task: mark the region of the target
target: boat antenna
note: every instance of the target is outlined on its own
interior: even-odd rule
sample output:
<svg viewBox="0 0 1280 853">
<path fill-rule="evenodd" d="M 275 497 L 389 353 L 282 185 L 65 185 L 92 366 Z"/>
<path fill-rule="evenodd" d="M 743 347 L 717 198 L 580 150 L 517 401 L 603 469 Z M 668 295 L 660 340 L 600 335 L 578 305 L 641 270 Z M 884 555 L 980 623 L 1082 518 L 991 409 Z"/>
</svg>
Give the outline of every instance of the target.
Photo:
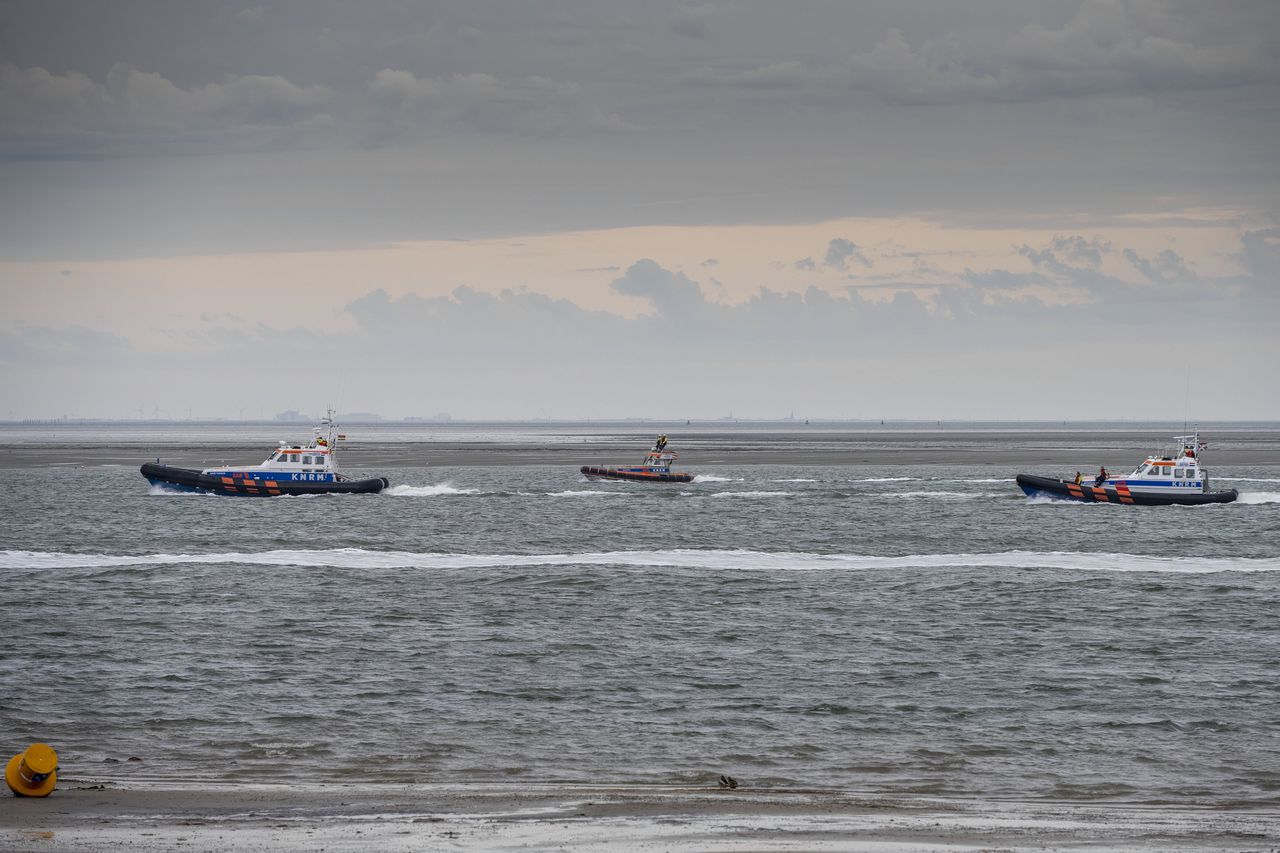
<svg viewBox="0 0 1280 853">
<path fill-rule="evenodd" d="M 1186 386 L 1184 396 L 1184 423 L 1183 432 L 1186 433 L 1187 426 L 1189 418 L 1189 393 L 1191 373 L 1191 363 L 1189 359 L 1187 364 L 1186 379 Z"/>
</svg>

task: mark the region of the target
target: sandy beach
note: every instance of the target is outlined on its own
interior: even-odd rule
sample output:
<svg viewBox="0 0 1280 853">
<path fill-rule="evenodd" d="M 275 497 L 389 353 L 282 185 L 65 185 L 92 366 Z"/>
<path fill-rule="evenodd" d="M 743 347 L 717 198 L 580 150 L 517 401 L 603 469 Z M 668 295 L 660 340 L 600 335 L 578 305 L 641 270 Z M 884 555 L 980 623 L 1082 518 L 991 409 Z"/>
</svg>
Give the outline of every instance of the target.
<svg viewBox="0 0 1280 853">
<path fill-rule="evenodd" d="M 1230 809 L 1112 803 L 979 801 L 923 797 L 885 797 L 830 790 L 771 789 L 763 790 L 652 786 L 492 785 L 459 786 L 355 784 L 303 786 L 95 782 L 69 778 L 47 799 L 0 798 L 0 850 L 94 851 L 125 848 L 140 851 L 187 850 L 510 850 L 514 849 L 767 851 L 772 850 L 853 850 L 892 853 L 989 850 L 1092 851 L 1270 851 L 1280 844 L 1280 807 L 1251 805 Z"/>
</svg>

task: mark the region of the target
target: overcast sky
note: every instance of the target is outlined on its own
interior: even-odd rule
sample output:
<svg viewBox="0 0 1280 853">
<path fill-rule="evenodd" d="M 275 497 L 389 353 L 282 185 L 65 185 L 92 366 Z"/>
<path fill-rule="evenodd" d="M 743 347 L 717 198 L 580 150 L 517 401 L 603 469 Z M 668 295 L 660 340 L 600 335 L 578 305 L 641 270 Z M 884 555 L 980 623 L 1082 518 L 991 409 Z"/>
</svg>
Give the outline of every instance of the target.
<svg viewBox="0 0 1280 853">
<path fill-rule="evenodd" d="M 288 407 L 479 418 L 738 417 L 1280 419 L 1280 3 L 1258 2 L 636 2 L 140 2 L 0 2 L 0 418 L 70 416 L 270 416 Z"/>
</svg>

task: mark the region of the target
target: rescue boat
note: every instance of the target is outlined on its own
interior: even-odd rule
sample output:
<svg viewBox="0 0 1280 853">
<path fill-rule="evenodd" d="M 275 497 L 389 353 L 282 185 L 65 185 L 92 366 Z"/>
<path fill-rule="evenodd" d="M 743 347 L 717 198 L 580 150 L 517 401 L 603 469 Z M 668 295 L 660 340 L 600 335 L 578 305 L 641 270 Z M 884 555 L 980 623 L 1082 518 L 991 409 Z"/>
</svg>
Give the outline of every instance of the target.
<svg viewBox="0 0 1280 853">
<path fill-rule="evenodd" d="M 331 410 L 313 431 L 313 437 L 308 444 L 289 444 L 282 442 L 262 464 L 256 466 L 212 468 L 197 470 L 152 463 L 141 465 L 140 472 L 152 485 L 171 490 L 229 495 L 263 496 L 377 493 L 389 486 L 389 481 L 383 477 L 353 480 L 340 472 L 336 456 L 337 443 L 346 440 L 346 435 L 338 434 Z"/>
<path fill-rule="evenodd" d="M 1234 502 L 1238 496 L 1237 489 L 1211 491 L 1208 473 L 1201 463 L 1199 455 L 1206 446 L 1197 434 L 1174 437 L 1180 450 L 1176 454 L 1150 455 L 1125 478 L 1112 478 L 1104 467 L 1091 482 L 1084 482 L 1078 473 L 1074 480 L 1062 480 L 1027 474 L 1018 474 L 1015 481 L 1028 497 L 1045 497 L 1083 502 L 1101 502 L 1134 505 L 1191 505 Z"/>
<path fill-rule="evenodd" d="M 671 464 L 679 457 L 675 451 L 667 450 L 667 435 L 659 435 L 653 447 L 646 455 L 639 465 L 626 467 L 582 466 L 580 472 L 590 480 L 618 480 L 646 482 L 690 483 L 693 479 L 693 475 L 688 473 L 672 473 Z"/>
</svg>

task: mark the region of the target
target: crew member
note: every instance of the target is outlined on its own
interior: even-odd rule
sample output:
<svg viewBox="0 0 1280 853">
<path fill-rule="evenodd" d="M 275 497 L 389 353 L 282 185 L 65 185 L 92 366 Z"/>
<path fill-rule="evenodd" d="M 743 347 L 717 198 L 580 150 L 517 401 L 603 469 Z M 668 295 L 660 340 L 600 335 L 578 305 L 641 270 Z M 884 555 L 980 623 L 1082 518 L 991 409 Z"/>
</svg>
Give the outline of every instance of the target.
<svg viewBox="0 0 1280 853">
<path fill-rule="evenodd" d="M 1095 480 L 1095 486 L 1101 486 L 1105 480 L 1109 479 L 1109 474 L 1104 466 L 1100 466 L 1100 470 Z"/>
</svg>

